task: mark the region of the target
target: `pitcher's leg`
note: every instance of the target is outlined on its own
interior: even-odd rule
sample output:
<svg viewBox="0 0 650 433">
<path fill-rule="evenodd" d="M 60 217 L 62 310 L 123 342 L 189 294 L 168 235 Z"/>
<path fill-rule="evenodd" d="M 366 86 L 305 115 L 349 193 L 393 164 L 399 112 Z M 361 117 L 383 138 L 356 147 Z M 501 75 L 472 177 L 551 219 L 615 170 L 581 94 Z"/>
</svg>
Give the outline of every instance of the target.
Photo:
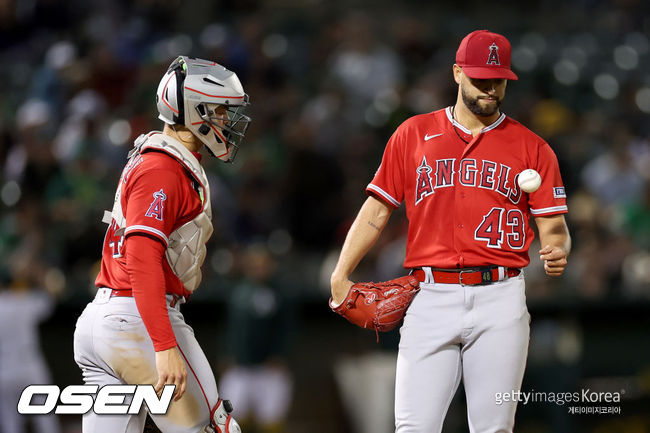
<svg viewBox="0 0 650 433">
<path fill-rule="evenodd" d="M 399 351 L 397 363 L 395 405 L 396 433 L 403 433 L 440 432 L 451 401 L 458 387 L 461 376 L 460 350 L 458 346 L 451 345 L 435 353 L 424 356 Z"/>
<path fill-rule="evenodd" d="M 407 311 L 401 333 L 396 373 L 395 413 L 396 433 L 431 433 L 440 432 L 450 403 L 459 385 L 462 370 L 459 335 L 461 327 L 462 303 L 462 294 L 457 293 L 450 285 L 424 285 Z"/>
<path fill-rule="evenodd" d="M 481 303 L 481 294 L 477 295 L 476 308 L 477 332 L 473 339 L 465 345 L 462 352 L 463 372 L 463 380 L 466 393 L 469 426 L 472 433 L 512 433 L 517 402 L 497 400 L 498 395 L 511 394 L 520 390 L 527 357 L 529 338 L 529 315 L 526 309 L 523 293 L 523 281 L 516 282 L 500 288 L 489 286 L 484 288 L 494 289 L 492 294 L 485 293 L 492 302 Z M 489 305 L 491 312 L 486 311 L 481 305 Z M 481 316 L 485 316 L 485 320 L 481 320 Z M 481 328 L 481 323 L 487 326 Z"/>
</svg>

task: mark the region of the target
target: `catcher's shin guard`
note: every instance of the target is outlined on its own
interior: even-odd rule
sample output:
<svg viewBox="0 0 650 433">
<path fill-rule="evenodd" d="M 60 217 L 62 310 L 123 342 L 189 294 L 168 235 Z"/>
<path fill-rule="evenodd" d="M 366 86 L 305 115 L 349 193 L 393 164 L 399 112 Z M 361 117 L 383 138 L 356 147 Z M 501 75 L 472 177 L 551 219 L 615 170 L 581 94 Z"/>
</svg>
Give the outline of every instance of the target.
<svg viewBox="0 0 650 433">
<path fill-rule="evenodd" d="M 203 429 L 200 433 L 241 433 L 241 429 L 237 422 L 230 414 L 232 411 L 232 405 L 229 400 L 225 400 L 219 399 L 219 400 L 216 406 L 212 411 L 211 424 Z"/>
</svg>

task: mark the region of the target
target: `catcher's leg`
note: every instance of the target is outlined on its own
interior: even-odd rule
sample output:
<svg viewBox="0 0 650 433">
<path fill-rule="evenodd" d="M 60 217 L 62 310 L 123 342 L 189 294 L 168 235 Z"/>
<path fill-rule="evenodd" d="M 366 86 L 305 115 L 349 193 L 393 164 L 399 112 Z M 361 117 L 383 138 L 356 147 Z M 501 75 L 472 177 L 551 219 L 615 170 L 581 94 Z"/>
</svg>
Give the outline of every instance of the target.
<svg viewBox="0 0 650 433">
<path fill-rule="evenodd" d="M 187 373 L 187 385 L 186 392 L 180 400 L 172 403 L 167 415 L 152 415 L 153 420 L 163 433 L 197 433 L 202 432 L 209 433 L 211 427 L 217 433 L 239 433 L 240 429 L 236 422 L 229 414 L 231 408 L 230 403 L 219 398 L 216 382 L 210 365 L 195 337 L 192 328 L 185 322 L 177 306 L 168 308 L 171 324 L 181 353 L 186 363 Z"/>
<path fill-rule="evenodd" d="M 223 400 L 219 399 L 217 406 L 213 412 L 210 424 L 204 427 L 199 433 L 241 433 L 241 429 L 238 424 L 230 414 L 233 409 L 231 403 L 227 400 Z"/>
<path fill-rule="evenodd" d="M 450 403 L 460 382 L 461 372 L 459 337 L 463 325 L 460 320 L 463 300 L 462 293 L 452 290 L 452 285 L 437 284 L 422 284 L 420 293 L 416 297 L 407 312 L 401 331 L 401 337 L 397 362 L 395 408 L 396 433 L 433 433 L 440 432 Z"/>
<path fill-rule="evenodd" d="M 97 300 L 87 306 L 77 323 L 74 335 L 74 354 L 75 360 L 81 369 L 85 383 L 102 386 L 110 384 L 120 384 L 124 382 L 117 377 L 113 371 L 104 361 L 101 355 L 94 348 L 101 347 L 112 353 L 113 344 L 117 344 L 121 341 L 120 336 L 125 334 L 123 326 L 129 326 L 124 322 L 110 319 L 119 317 L 122 308 L 118 305 L 108 305 L 108 299 L 103 300 Z M 82 432 L 87 433 L 141 433 L 145 422 L 145 410 L 137 415 L 96 415 L 92 409 L 82 417 Z M 130 402 L 128 395 L 124 403 Z"/>
<path fill-rule="evenodd" d="M 474 289 L 474 314 L 476 326 L 462 352 L 463 362 L 463 378 L 466 394 L 469 426 L 472 433 L 494 432 L 507 433 L 512 432 L 517 402 L 505 401 L 497 402 L 497 394 L 511 396 L 520 390 L 527 356 L 529 337 L 529 315 L 525 304 L 524 285 L 523 278 L 517 278 Z"/>
</svg>

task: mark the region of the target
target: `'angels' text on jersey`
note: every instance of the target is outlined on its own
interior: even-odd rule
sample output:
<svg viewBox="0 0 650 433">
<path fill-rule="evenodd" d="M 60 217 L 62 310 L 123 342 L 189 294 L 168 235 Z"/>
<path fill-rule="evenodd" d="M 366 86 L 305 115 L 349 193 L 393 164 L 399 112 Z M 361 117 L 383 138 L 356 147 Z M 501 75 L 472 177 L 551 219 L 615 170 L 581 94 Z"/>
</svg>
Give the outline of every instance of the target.
<svg viewBox="0 0 650 433">
<path fill-rule="evenodd" d="M 566 196 L 555 154 L 544 140 L 514 120 L 502 114 L 491 124 L 474 134 L 454 119 L 451 107 L 433 112 L 414 116 L 400 125 L 388 141 L 380 166 L 366 190 L 371 195 L 395 208 L 404 203 L 408 220 L 407 248 L 404 266 L 408 268 L 427 266 L 442 268 L 460 268 L 491 265 L 523 267 L 529 263 L 528 250 L 535 236 L 529 219 L 567 213 Z M 529 168 L 536 170 L 542 178 L 542 185 L 534 193 L 523 193 L 517 183 L 518 173 Z"/>
<path fill-rule="evenodd" d="M 435 160 L 432 167 L 428 165 L 426 156 L 422 157 L 422 162 L 416 170 L 416 186 L 415 205 L 419 204 L 424 198 L 434 193 L 437 188 L 452 187 L 457 184 L 469 187 L 476 187 L 495 191 L 508 198 L 513 204 L 517 204 L 521 197 L 521 191 L 517 184 L 518 173 L 512 179 L 508 176 L 513 170 L 507 165 L 487 160 L 478 160 L 471 158 L 462 159 L 457 165 L 457 160 L 453 158 Z"/>
</svg>

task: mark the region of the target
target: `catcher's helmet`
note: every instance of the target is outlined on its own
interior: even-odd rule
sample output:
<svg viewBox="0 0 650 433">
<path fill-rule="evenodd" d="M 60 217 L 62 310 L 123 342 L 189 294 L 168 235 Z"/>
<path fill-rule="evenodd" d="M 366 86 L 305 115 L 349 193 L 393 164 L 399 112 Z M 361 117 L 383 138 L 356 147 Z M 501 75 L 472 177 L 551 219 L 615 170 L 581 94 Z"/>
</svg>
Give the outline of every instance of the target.
<svg viewBox="0 0 650 433">
<path fill-rule="evenodd" d="M 179 56 L 169 67 L 158 86 L 156 100 L 160 119 L 169 125 L 179 124 L 185 126 L 204 143 L 212 155 L 226 162 L 232 162 L 251 119 L 243 113 L 245 107 L 249 105 L 248 98 L 236 74 L 215 62 L 183 56 Z M 227 117 L 218 115 L 217 111 L 224 111 L 219 106 L 226 108 Z"/>
</svg>

